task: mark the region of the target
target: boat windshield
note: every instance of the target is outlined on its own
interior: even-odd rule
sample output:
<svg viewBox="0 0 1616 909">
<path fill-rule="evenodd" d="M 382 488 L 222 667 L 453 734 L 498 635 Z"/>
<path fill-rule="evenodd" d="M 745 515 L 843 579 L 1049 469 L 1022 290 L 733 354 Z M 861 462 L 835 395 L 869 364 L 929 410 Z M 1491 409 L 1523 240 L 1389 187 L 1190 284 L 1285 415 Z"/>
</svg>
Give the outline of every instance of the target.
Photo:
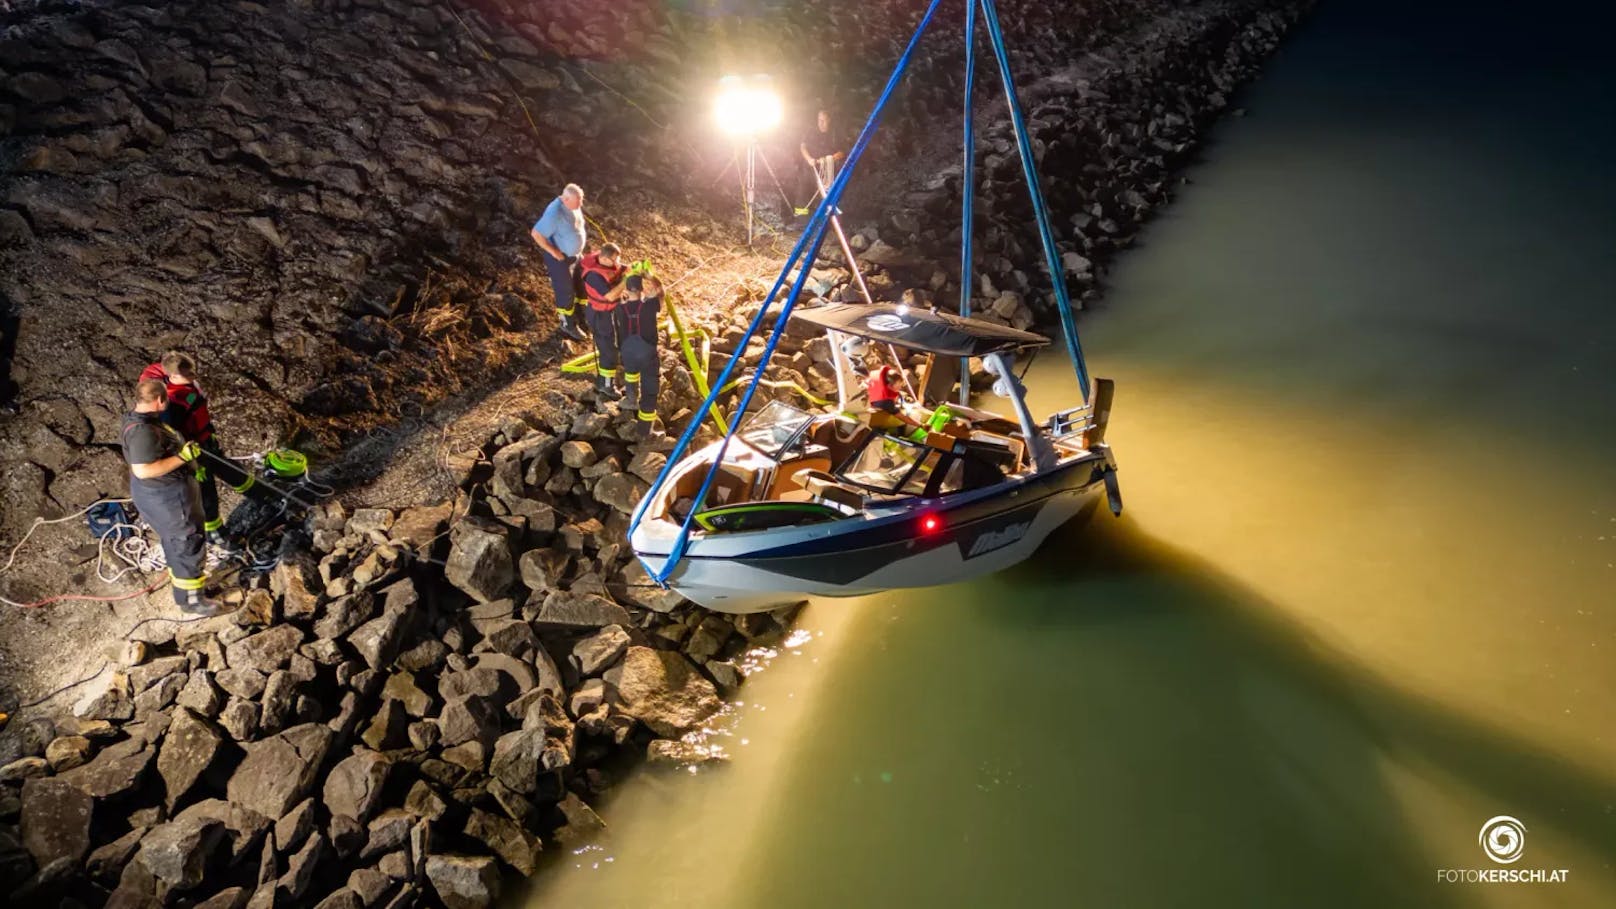
<svg viewBox="0 0 1616 909">
<path fill-rule="evenodd" d="M 778 461 L 786 450 L 792 446 L 812 419 L 810 414 L 779 401 L 773 401 L 756 413 L 749 416 L 740 429 L 739 438 L 769 458 Z"/>
</svg>

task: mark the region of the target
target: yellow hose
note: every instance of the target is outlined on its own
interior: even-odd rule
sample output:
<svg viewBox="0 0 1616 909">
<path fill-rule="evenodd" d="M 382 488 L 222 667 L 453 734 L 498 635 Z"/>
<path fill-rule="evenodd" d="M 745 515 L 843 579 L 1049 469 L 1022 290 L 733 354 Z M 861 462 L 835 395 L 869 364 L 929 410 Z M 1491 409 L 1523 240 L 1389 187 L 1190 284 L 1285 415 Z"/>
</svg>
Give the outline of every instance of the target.
<svg viewBox="0 0 1616 909">
<path fill-rule="evenodd" d="M 705 401 L 710 391 L 704 362 L 698 362 L 687 335 L 670 296 L 664 302 L 669 321 L 680 343 L 682 351 L 689 366 L 698 391 Z M 728 433 L 727 424 L 715 403 L 710 409 L 710 413 L 721 432 Z"/>
</svg>

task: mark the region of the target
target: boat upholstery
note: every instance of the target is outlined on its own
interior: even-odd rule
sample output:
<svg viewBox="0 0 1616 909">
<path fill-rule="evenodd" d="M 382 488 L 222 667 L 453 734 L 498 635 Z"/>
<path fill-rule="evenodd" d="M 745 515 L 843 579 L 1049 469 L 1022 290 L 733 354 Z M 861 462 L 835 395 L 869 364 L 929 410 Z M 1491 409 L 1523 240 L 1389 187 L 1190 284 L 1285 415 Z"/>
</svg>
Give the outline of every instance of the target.
<svg viewBox="0 0 1616 909">
<path fill-rule="evenodd" d="M 766 499 L 783 499 L 785 493 L 803 489 L 803 485 L 798 479 L 798 475 L 807 470 L 829 473 L 832 465 L 831 458 L 824 456 L 809 456 L 781 462 L 773 477 Z"/>
<path fill-rule="evenodd" d="M 841 484 L 834 476 L 819 470 L 805 469 L 797 471 L 793 478 L 810 494 L 822 501 L 844 506 L 861 512 L 866 504 L 864 494 L 860 491 Z"/>
<path fill-rule="evenodd" d="M 726 462 L 720 465 L 709 491 L 707 507 L 744 501 L 752 498 L 752 491 L 756 484 L 756 472 L 747 468 Z M 706 470 L 698 468 L 682 475 L 674 486 L 672 497 L 675 501 L 679 499 L 693 499 L 699 491 L 706 475 Z"/>
<path fill-rule="evenodd" d="M 814 443 L 826 447 L 829 463 L 834 467 L 841 464 L 864 445 L 872 431 L 868 426 L 848 420 L 830 420 L 814 425 L 810 432 L 810 440 Z"/>
</svg>

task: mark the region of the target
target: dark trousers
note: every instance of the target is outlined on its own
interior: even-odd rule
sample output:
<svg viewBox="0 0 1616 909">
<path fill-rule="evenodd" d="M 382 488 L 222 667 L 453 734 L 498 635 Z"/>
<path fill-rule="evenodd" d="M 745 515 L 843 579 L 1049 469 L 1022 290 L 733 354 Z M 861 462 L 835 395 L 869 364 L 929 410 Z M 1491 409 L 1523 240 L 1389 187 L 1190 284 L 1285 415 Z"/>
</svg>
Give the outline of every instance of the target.
<svg viewBox="0 0 1616 909">
<path fill-rule="evenodd" d="M 587 310 L 588 325 L 598 354 L 598 372 L 601 377 L 616 378 L 620 364 L 619 348 L 616 336 L 616 328 L 612 310 L 601 310 L 590 306 Z"/>
<path fill-rule="evenodd" d="M 626 400 L 632 400 L 636 406 L 638 419 L 649 422 L 655 419 L 659 385 L 660 362 L 657 348 L 638 334 L 631 334 L 622 341 L 621 350 L 625 382 L 628 387 Z"/>
<path fill-rule="evenodd" d="M 204 457 L 199 463 L 201 470 L 198 478 L 204 530 L 210 532 L 221 529 L 223 525 L 220 510 L 217 480 L 221 479 L 232 488 L 248 498 L 261 499 L 268 497 L 268 490 L 257 485 L 253 475 L 241 467 L 238 462 L 225 457 L 215 436 L 201 446 L 219 460 Z"/>
<path fill-rule="evenodd" d="M 142 518 L 157 532 L 172 578 L 173 593 L 176 603 L 184 603 L 187 591 L 201 590 L 205 579 L 205 541 L 200 490 L 194 478 L 187 476 L 184 483 L 164 483 L 153 485 L 137 479 L 131 479 L 131 497 Z M 179 473 L 188 473 L 189 467 L 180 467 Z"/>
<path fill-rule="evenodd" d="M 555 306 L 558 313 L 564 316 L 571 316 L 574 312 L 574 292 L 571 269 L 577 257 L 568 257 L 557 259 L 541 248 L 540 253 L 545 265 L 555 298 Z"/>
</svg>

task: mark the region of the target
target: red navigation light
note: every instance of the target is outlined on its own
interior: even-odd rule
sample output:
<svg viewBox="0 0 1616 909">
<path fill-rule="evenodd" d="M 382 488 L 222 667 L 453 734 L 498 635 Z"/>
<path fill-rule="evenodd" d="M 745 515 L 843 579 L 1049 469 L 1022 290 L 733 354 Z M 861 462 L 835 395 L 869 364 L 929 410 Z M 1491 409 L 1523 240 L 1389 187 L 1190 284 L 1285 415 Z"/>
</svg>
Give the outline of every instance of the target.
<svg viewBox="0 0 1616 909">
<path fill-rule="evenodd" d="M 920 522 L 920 526 L 923 533 L 928 534 L 932 534 L 940 531 L 943 527 L 943 522 L 941 518 L 934 514 L 928 514 L 923 516 Z"/>
</svg>

